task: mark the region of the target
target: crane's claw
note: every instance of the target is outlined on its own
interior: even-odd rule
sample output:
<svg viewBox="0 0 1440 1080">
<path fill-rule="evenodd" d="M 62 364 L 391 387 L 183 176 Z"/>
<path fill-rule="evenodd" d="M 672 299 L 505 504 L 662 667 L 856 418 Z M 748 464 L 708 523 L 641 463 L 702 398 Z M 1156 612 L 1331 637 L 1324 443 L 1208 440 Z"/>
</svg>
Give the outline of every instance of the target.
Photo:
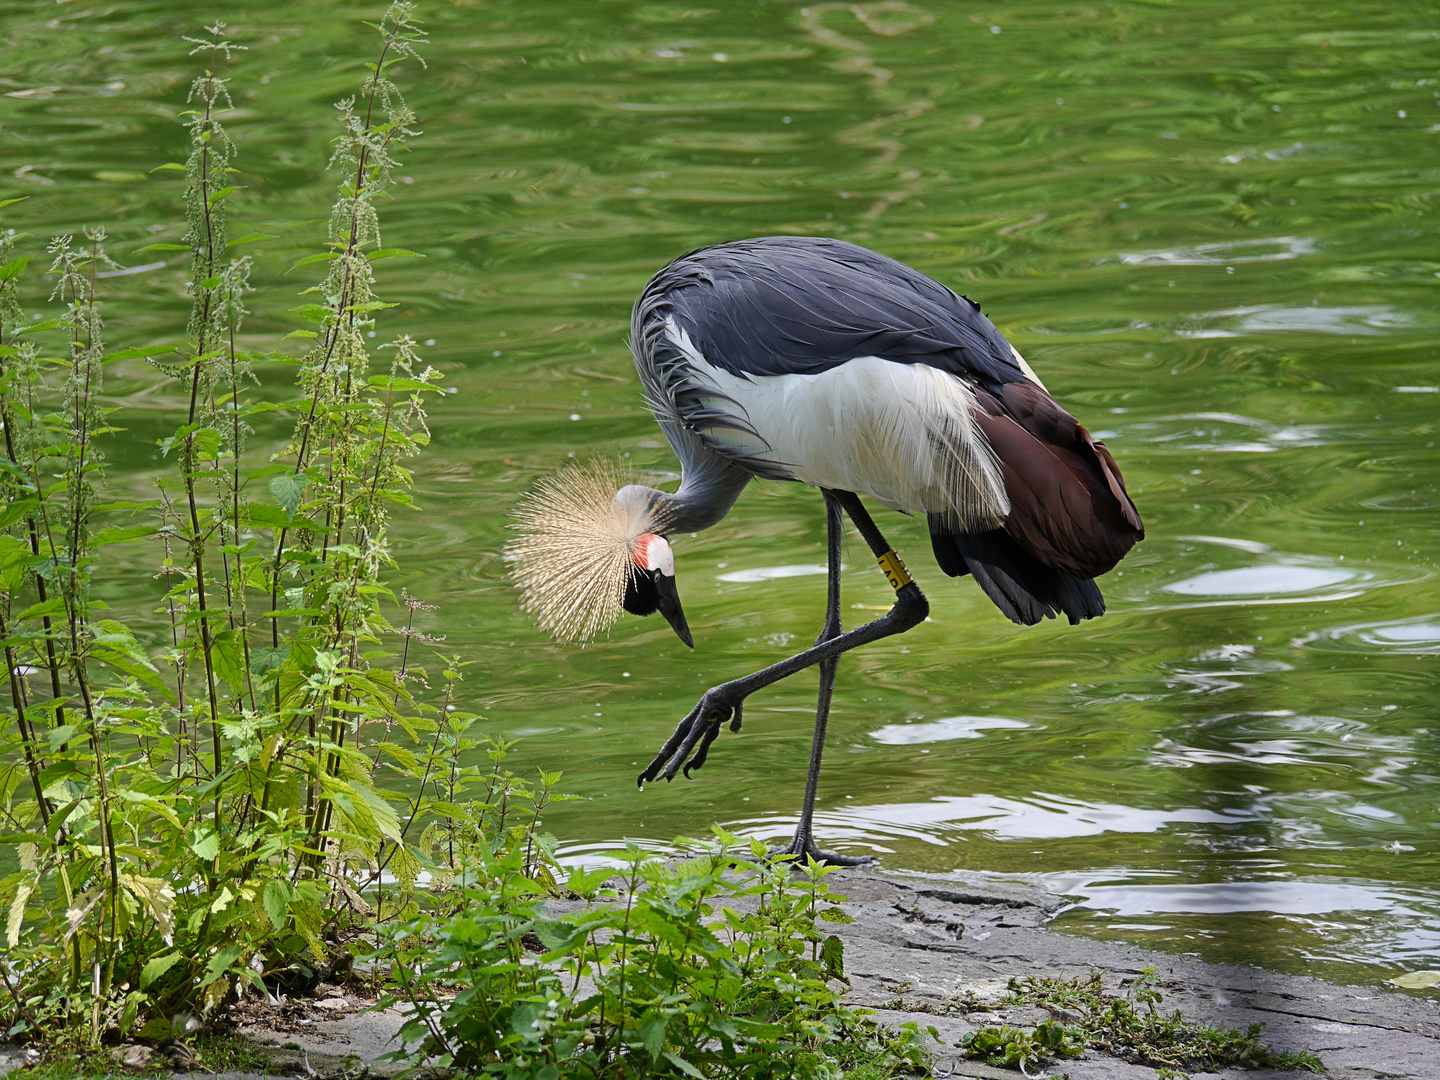
<svg viewBox="0 0 1440 1080">
<path fill-rule="evenodd" d="M 702 767 L 708 755 L 709 748 L 718 736 L 721 725 L 717 723 L 711 723 L 701 735 L 699 744 L 690 760 L 684 764 L 682 772 L 686 779 L 690 778 L 692 770 L 697 770 Z"/>
<path fill-rule="evenodd" d="M 660 751 L 638 778 L 638 787 L 663 776 L 667 781 L 672 780 L 683 769 L 686 778 L 695 770 L 704 765 L 710 746 L 718 736 L 721 727 L 728 719 L 732 731 L 739 731 L 742 717 L 742 707 L 740 703 L 731 704 L 718 694 L 718 688 L 712 688 L 680 723 L 675 731 Z"/>
<path fill-rule="evenodd" d="M 688 780 L 692 771 L 700 769 L 706 761 L 710 747 L 720 733 L 721 721 L 716 721 L 708 726 L 702 735 L 699 746 L 695 753 L 683 767 L 683 774 Z M 734 709 L 734 714 L 730 722 L 730 729 L 732 733 L 740 730 L 742 718 L 742 704 L 737 704 Z"/>
</svg>

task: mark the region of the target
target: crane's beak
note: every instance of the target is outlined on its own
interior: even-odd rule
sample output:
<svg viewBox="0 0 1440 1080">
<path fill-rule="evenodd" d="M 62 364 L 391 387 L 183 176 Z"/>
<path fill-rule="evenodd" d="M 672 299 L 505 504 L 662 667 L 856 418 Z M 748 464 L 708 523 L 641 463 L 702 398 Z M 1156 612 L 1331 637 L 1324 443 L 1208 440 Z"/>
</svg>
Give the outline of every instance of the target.
<svg viewBox="0 0 1440 1080">
<path fill-rule="evenodd" d="M 686 646 L 693 649 L 694 643 L 683 612 L 678 594 L 675 578 L 656 571 L 654 577 L 659 597 L 658 610 L 666 619 Z"/>
</svg>

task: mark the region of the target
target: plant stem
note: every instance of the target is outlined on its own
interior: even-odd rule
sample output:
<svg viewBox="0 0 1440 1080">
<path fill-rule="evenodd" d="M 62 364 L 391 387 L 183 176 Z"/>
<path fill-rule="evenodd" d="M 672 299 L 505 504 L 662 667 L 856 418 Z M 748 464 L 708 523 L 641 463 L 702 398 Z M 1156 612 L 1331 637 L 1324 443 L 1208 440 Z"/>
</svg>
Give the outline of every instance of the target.
<svg viewBox="0 0 1440 1080">
<path fill-rule="evenodd" d="M 24 695 L 19 672 L 20 667 L 13 647 L 7 645 L 4 650 L 7 662 L 12 702 L 16 715 L 26 764 L 31 780 L 43 826 L 47 827 L 52 809 L 43 792 L 40 776 L 41 765 L 33 749 L 36 743 L 33 727 L 27 721 L 24 709 Z M 4 618 L 0 614 L 0 639 L 8 636 Z"/>
<path fill-rule="evenodd" d="M 26 471 L 20 462 L 14 440 L 14 425 L 7 394 L 0 392 L 0 426 L 3 426 L 7 457 L 15 469 L 22 474 Z M 54 646 L 51 616 L 47 613 L 42 616 L 47 664 L 51 677 L 52 698 L 61 698 L 60 667 Z M 27 535 L 33 557 L 40 558 L 39 534 L 34 514 L 26 514 Z M 43 577 L 36 575 L 35 582 L 40 603 L 43 607 L 48 599 L 46 586 Z M 56 706 L 55 726 L 63 725 L 64 720 L 63 706 Z M 43 511 L 43 493 L 38 489 L 38 471 L 36 497 Z M 0 357 L 0 382 L 5 379 L 3 357 Z M 0 323 L 0 345 L 4 344 L 3 323 Z M 33 411 L 27 408 L 27 412 L 33 420 Z M 27 398 L 29 390 L 27 381 Z"/>
</svg>

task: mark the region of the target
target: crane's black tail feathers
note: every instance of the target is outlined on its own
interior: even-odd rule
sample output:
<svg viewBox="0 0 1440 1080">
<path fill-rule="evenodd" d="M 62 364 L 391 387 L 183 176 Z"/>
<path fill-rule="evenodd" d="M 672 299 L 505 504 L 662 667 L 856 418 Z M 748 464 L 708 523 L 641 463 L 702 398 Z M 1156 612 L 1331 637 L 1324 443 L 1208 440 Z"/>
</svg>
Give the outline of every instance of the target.
<svg viewBox="0 0 1440 1080">
<path fill-rule="evenodd" d="M 1019 546 L 1004 530 L 966 534 L 932 534 L 932 546 L 939 566 L 949 576 L 973 575 L 977 583 L 1003 614 L 1017 624 L 1032 625 L 1063 611 L 1071 625 L 1104 614 L 1105 606 L 1101 592 L 1093 579 L 1080 579 L 1044 564 Z"/>
</svg>

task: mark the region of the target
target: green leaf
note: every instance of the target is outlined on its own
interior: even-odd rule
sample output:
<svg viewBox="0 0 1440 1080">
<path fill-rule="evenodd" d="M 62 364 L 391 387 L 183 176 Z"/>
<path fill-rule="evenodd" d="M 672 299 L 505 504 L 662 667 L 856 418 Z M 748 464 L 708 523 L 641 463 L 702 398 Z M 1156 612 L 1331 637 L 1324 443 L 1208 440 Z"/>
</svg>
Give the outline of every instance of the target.
<svg viewBox="0 0 1440 1080">
<path fill-rule="evenodd" d="M 821 958 L 826 970 L 826 978 L 846 981 L 843 968 L 844 950 L 843 942 L 837 935 L 830 935 L 825 938 L 821 948 Z"/>
<path fill-rule="evenodd" d="M 380 248 L 367 253 L 366 257 L 370 262 L 397 257 L 410 257 L 425 258 L 423 254 L 405 248 Z"/>
<path fill-rule="evenodd" d="M 214 828 L 206 826 L 200 829 L 191 839 L 190 848 L 200 859 L 208 861 L 214 860 L 219 854 L 220 837 Z"/>
<path fill-rule="evenodd" d="M 276 507 L 255 503 L 246 508 L 249 523 L 253 526 L 266 527 L 274 529 L 284 529 L 295 523 L 295 518 Z"/>
<path fill-rule="evenodd" d="M 20 274 L 33 256 L 24 256 L 11 260 L 0 267 L 0 282 L 12 279 Z"/>
<path fill-rule="evenodd" d="M 371 811 L 376 825 L 382 835 L 398 844 L 402 842 L 399 820 L 395 810 L 380 793 L 363 781 L 357 781 L 356 790 Z"/>
<path fill-rule="evenodd" d="M 0 844 L 15 846 L 21 844 L 48 844 L 52 838 L 45 833 L 22 832 L 20 833 L 12 833 L 0 834 Z"/>
<path fill-rule="evenodd" d="M 178 951 L 162 956 L 153 958 L 145 964 L 139 977 L 138 987 L 142 990 L 148 988 L 161 976 L 182 959 L 182 954 Z"/>
<path fill-rule="evenodd" d="M 155 243 L 137 249 L 135 253 L 141 253 L 157 251 L 188 251 L 192 250 L 190 245 L 179 243 Z"/>
<path fill-rule="evenodd" d="M 242 953 L 244 946 L 240 945 L 233 945 L 215 954 L 211 959 L 200 979 L 198 985 L 202 989 L 220 978 L 235 962 Z"/>
<path fill-rule="evenodd" d="M 95 534 L 91 540 L 91 547 L 98 547 L 127 542 L 155 535 L 159 530 L 159 526 L 145 525 L 135 526 L 113 526 L 104 529 Z"/>
<path fill-rule="evenodd" d="M 138 1013 L 140 1005 L 149 1000 L 147 995 L 134 990 L 127 995 L 118 1026 L 122 1036 L 126 1035 L 133 1025 Z"/>
<path fill-rule="evenodd" d="M 27 903 L 34 890 L 37 879 L 32 879 L 18 886 L 7 917 L 6 942 L 10 949 L 14 949 L 18 944 L 24 921 Z"/>
<path fill-rule="evenodd" d="M 645 1048 L 650 1054 L 653 1061 L 657 1060 L 663 1047 L 667 1025 L 667 1017 L 652 1015 L 641 1024 L 641 1039 Z"/>
<path fill-rule="evenodd" d="M 367 383 L 377 389 L 392 391 L 428 391 L 437 393 L 442 392 L 442 388 L 425 381 L 401 376 L 381 375 L 368 376 Z"/>
<path fill-rule="evenodd" d="M 833 907 L 824 910 L 820 913 L 820 917 L 824 922 L 839 924 L 851 924 L 855 919 L 842 909 Z"/>
<path fill-rule="evenodd" d="M 0 530 L 6 529 L 15 522 L 32 514 L 39 505 L 37 499 L 26 497 L 21 498 L 13 498 L 8 505 L 0 506 Z"/>
<path fill-rule="evenodd" d="M 96 644 L 122 654 L 148 666 L 151 662 L 128 626 L 115 620 L 103 619 L 95 624 L 96 630 L 93 639 Z"/>
<path fill-rule="evenodd" d="M 215 635 L 212 641 L 212 658 L 217 674 L 229 684 L 238 693 L 242 692 L 247 684 L 243 643 L 239 631 L 227 629 Z"/>
<path fill-rule="evenodd" d="M 95 659 L 147 685 L 161 697 L 166 700 L 171 700 L 171 693 L 155 668 L 148 660 L 138 661 L 120 653 L 96 647 Z"/>
<path fill-rule="evenodd" d="M 271 673 L 281 671 L 290 654 L 290 645 L 283 644 L 277 649 L 260 649 L 252 655 L 252 673 L 258 678 L 263 678 Z"/>
<path fill-rule="evenodd" d="M 31 555 L 28 545 L 16 537 L 8 535 L 0 535 L 0 588 L 13 593 L 17 592 L 23 585 L 28 561 Z"/>
<path fill-rule="evenodd" d="M 275 932 L 279 933 L 285 928 L 288 913 L 288 907 L 291 895 L 291 890 L 289 884 L 277 878 L 266 882 L 262 894 L 262 902 L 267 915 Z"/>
<path fill-rule="evenodd" d="M 56 329 L 60 326 L 60 319 L 56 318 L 42 321 L 28 326 L 18 327 L 15 331 L 16 334 L 40 332 Z"/>
<path fill-rule="evenodd" d="M 237 974 L 246 981 L 250 983 L 256 990 L 264 993 L 268 993 L 268 989 L 265 985 L 263 979 L 260 974 L 247 967 L 243 967 L 238 970 Z"/>
<path fill-rule="evenodd" d="M 174 346 L 162 345 L 153 346 L 133 347 L 104 354 L 102 361 L 106 363 L 122 360 L 144 358 L 175 352 Z"/>
<path fill-rule="evenodd" d="M 174 435 L 159 441 L 162 456 L 168 456 L 177 446 L 186 445 L 193 453 L 197 459 L 204 460 L 217 456 L 221 443 L 221 433 L 216 429 L 193 424 L 180 427 Z"/>
<path fill-rule="evenodd" d="M 25 200 L 29 198 L 29 196 L 22 196 L 20 197 L 15 197 L 3 200 L 0 200 L 0 208 L 2 208 Z"/>
<path fill-rule="evenodd" d="M 332 261 L 340 257 L 338 252 L 326 252 L 307 256 L 297 261 L 291 269 L 296 269 L 302 266 L 324 261 L 325 262 Z"/>
<path fill-rule="evenodd" d="M 697 1080 L 706 1080 L 705 1075 L 699 1071 L 696 1067 L 674 1053 L 669 1051 L 665 1051 L 663 1056 L 683 1072 Z"/>
<path fill-rule="evenodd" d="M 586 936 L 587 930 L 572 923 L 561 921 L 559 922 L 538 922 L 531 928 L 546 950 L 550 952 L 567 951 Z"/>
<path fill-rule="evenodd" d="M 152 173 L 162 171 L 177 171 L 184 172 L 188 171 L 186 165 L 178 163 L 166 163 L 156 167 L 149 171 Z"/>
<path fill-rule="evenodd" d="M 287 474 L 273 477 L 268 488 L 281 507 L 289 514 L 293 516 L 300 506 L 306 481 L 306 477 Z"/>
<path fill-rule="evenodd" d="M 289 309 L 290 311 L 313 323 L 322 324 L 334 314 L 330 308 L 317 304 L 305 304 Z"/>
<path fill-rule="evenodd" d="M 267 240 L 276 238 L 273 234 L 254 233 L 243 236 L 229 242 L 228 246 L 232 248 L 240 245 Z"/>
<path fill-rule="evenodd" d="M 211 195 L 209 199 L 209 205 L 213 206 L 234 191 L 241 187 L 232 185 L 220 189 Z"/>
</svg>

